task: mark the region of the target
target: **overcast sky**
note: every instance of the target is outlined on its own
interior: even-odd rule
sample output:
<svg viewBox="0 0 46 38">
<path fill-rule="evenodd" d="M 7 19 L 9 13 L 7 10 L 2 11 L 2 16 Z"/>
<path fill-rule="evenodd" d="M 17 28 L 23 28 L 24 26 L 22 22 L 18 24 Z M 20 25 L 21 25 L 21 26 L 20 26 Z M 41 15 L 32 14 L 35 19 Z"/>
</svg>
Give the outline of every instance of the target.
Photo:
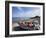
<svg viewBox="0 0 46 38">
<path fill-rule="evenodd" d="M 12 17 L 29 17 L 40 16 L 40 8 L 38 7 L 12 7 Z"/>
</svg>

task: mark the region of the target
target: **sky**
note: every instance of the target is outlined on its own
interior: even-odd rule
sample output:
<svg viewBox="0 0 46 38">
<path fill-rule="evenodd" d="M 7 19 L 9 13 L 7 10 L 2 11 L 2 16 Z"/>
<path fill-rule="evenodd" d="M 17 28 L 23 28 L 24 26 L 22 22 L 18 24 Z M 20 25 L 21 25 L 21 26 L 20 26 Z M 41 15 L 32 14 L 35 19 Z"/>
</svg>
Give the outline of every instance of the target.
<svg viewBox="0 0 46 38">
<path fill-rule="evenodd" d="M 40 8 L 38 7 L 12 7 L 12 17 L 31 17 L 40 16 Z"/>
</svg>

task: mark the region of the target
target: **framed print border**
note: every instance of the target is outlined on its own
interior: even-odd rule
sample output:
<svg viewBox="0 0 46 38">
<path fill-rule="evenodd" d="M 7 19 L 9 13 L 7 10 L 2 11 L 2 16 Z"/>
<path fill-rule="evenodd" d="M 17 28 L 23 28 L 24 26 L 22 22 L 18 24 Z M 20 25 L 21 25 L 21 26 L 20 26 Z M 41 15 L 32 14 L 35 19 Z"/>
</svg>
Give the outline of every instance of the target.
<svg viewBox="0 0 46 38">
<path fill-rule="evenodd" d="M 31 36 L 40 35 L 44 35 L 45 33 L 45 4 L 43 3 L 31 2 L 25 2 L 13 1 L 5 1 L 5 37 L 13 37 L 24 36 Z M 16 4 L 14 3 L 19 4 L 27 4 L 31 5 L 29 4 L 36 5 L 43 5 L 43 33 L 39 33 L 29 34 L 24 34 L 12 35 L 9 34 L 9 4 L 11 3 Z"/>
</svg>

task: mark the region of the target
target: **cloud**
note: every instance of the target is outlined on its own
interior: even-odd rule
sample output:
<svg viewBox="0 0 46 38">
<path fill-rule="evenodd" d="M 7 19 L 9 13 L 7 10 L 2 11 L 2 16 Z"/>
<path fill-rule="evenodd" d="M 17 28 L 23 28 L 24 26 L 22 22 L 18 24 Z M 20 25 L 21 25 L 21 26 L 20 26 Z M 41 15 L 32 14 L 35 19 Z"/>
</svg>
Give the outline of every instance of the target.
<svg viewBox="0 0 46 38">
<path fill-rule="evenodd" d="M 40 16 L 40 9 L 38 8 L 33 8 L 29 10 L 26 11 L 21 8 L 22 7 L 17 7 L 18 10 L 20 10 L 16 13 L 14 13 L 13 17 L 29 17 Z"/>
<path fill-rule="evenodd" d="M 21 12 L 22 8 L 20 7 L 17 7 Z"/>
<path fill-rule="evenodd" d="M 24 11 L 21 7 L 17 7 L 20 12 L 24 12 Z"/>
<path fill-rule="evenodd" d="M 17 17 L 33 17 L 38 15 L 39 17 L 40 15 L 40 9 L 35 9 L 31 11 L 32 10 L 30 10 L 25 13 L 22 13 L 23 11 L 22 12 L 17 14 L 17 15 L 14 16 Z"/>
</svg>

